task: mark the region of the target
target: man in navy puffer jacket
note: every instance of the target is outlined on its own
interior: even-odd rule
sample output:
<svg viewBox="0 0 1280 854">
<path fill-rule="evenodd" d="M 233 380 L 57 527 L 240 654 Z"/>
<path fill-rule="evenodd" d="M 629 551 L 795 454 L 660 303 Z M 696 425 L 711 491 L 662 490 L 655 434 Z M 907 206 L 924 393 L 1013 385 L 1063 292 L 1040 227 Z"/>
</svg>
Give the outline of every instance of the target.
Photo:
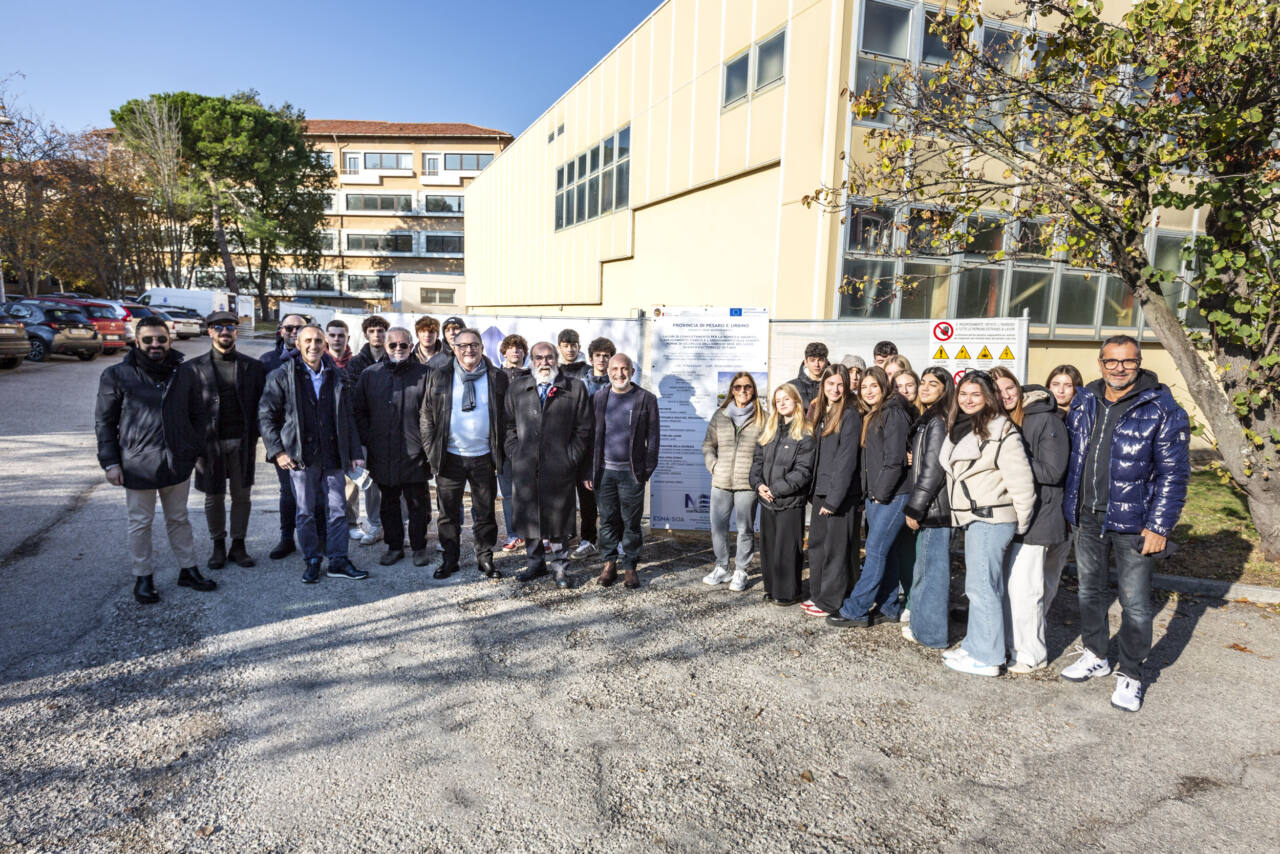
<svg viewBox="0 0 1280 854">
<path fill-rule="evenodd" d="M 1075 549 L 1079 576 L 1079 595 L 1084 653 L 1061 673 L 1064 679 L 1080 682 L 1110 673 L 1107 581 L 1110 551 L 1115 553 L 1122 616 L 1116 686 L 1111 705 L 1126 711 L 1139 711 L 1143 692 L 1141 668 L 1151 649 L 1154 611 L 1151 599 L 1151 575 L 1155 558 L 1166 551 L 1166 539 L 1179 519 L 1185 500 L 1189 475 L 1189 423 L 1187 414 L 1153 372 L 1141 369 L 1140 344 L 1130 336 L 1115 336 L 1104 341 L 1098 361 L 1103 377 L 1075 393 L 1067 419 L 1072 448 L 1065 487 L 1064 512 L 1067 520 L 1078 527 Z"/>
</svg>

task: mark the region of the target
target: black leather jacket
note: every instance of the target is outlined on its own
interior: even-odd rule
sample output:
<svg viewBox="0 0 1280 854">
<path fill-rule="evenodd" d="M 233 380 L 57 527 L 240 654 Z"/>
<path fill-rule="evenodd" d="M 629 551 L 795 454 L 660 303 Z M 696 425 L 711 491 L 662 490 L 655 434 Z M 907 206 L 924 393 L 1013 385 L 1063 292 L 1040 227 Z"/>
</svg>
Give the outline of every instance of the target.
<svg viewBox="0 0 1280 854">
<path fill-rule="evenodd" d="M 910 494 L 903 513 L 908 517 L 915 520 L 923 527 L 952 527 L 951 510 L 947 491 L 945 487 L 945 472 L 939 461 L 939 454 L 946 437 L 946 416 L 941 413 L 934 414 L 926 413 L 917 419 L 913 427 L 910 442 L 912 461 L 907 480 Z"/>
</svg>

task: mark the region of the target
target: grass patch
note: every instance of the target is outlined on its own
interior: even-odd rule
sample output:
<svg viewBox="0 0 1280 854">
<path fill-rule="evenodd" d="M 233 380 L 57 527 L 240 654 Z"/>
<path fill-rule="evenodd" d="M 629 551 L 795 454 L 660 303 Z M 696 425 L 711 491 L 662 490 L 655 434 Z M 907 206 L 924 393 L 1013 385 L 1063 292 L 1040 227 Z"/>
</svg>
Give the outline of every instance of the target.
<svg viewBox="0 0 1280 854">
<path fill-rule="evenodd" d="M 1265 560 L 1258 546 L 1259 538 L 1251 519 L 1243 493 L 1231 484 L 1222 484 L 1212 472 L 1198 471 L 1191 474 L 1186 505 L 1171 537 L 1181 548 L 1159 571 L 1187 576 L 1280 587 L 1280 564 Z"/>
</svg>

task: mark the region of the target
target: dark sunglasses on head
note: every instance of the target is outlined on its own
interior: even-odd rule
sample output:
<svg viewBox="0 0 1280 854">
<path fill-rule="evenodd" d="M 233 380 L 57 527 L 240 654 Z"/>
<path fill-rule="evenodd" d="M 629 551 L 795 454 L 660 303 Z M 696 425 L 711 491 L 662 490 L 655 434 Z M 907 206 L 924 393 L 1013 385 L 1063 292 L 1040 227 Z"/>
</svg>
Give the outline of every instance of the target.
<svg viewBox="0 0 1280 854">
<path fill-rule="evenodd" d="M 159 335 L 157 336 L 144 336 L 140 337 L 141 344 L 150 345 L 154 343 L 164 344 L 169 342 L 169 336 Z"/>
<path fill-rule="evenodd" d="M 961 382 L 965 382 L 971 379 L 980 380 L 991 386 L 992 382 L 991 375 L 986 371 L 975 369 L 970 369 L 961 377 Z"/>
<path fill-rule="evenodd" d="M 229 331 L 234 331 L 238 330 L 238 325 L 230 323 L 217 323 L 209 325 L 211 329 L 222 332 Z"/>
<path fill-rule="evenodd" d="M 406 342 L 389 342 L 386 346 L 387 349 L 392 350 L 409 350 L 411 345 Z"/>
</svg>

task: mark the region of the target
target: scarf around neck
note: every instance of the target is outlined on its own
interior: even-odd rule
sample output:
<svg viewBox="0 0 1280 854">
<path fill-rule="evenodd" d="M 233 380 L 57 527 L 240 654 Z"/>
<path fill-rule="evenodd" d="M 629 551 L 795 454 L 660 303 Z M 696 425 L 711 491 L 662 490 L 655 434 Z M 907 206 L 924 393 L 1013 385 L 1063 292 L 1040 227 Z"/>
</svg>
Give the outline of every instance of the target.
<svg viewBox="0 0 1280 854">
<path fill-rule="evenodd" d="M 725 410 L 735 427 L 740 430 L 753 419 L 755 414 L 753 405 L 749 405 L 745 407 L 739 407 L 735 402 L 731 402 L 727 405 Z"/>
<path fill-rule="evenodd" d="M 476 408 L 476 400 L 475 383 L 483 377 L 487 376 L 487 366 L 483 358 L 474 371 L 469 372 L 455 359 L 455 369 L 461 377 L 464 383 L 464 393 L 460 411 L 471 412 Z"/>
</svg>

